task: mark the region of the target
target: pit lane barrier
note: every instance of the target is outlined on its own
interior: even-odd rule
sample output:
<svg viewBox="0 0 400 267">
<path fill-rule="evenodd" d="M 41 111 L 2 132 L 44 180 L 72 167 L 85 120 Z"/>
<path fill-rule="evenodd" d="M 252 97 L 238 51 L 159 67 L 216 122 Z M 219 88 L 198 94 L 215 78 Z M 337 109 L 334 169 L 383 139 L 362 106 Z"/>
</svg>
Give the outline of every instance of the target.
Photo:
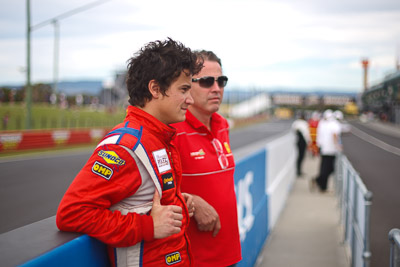
<svg viewBox="0 0 400 267">
<path fill-rule="evenodd" d="M 369 267 L 371 255 L 370 246 L 370 214 L 373 194 L 367 188 L 354 168 L 345 155 L 339 153 L 337 160 L 335 179 L 336 185 L 336 194 L 341 212 L 340 222 L 343 229 L 343 242 L 346 246 L 348 252 L 351 259 L 351 267 Z"/>
<path fill-rule="evenodd" d="M 238 220 L 242 250 L 242 260 L 237 265 L 238 267 L 253 266 L 270 232 L 274 227 L 279 216 L 285 205 L 286 201 L 296 177 L 295 170 L 295 162 L 297 154 L 295 147 L 295 135 L 288 131 L 281 136 L 260 141 L 244 148 L 233 151 L 236 162 L 236 168 L 234 177 L 238 208 Z M 57 231 L 55 224 L 55 216 L 41 221 L 0 235 L 0 256 L 3 266 L 39 267 L 44 266 L 108 267 L 106 248 L 104 244 L 95 239 L 85 235 Z"/>
<path fill-rule="evenodd" d="M 66 129 L 44 130 L 9 131 L 4 131 L 0 132 L 0 153 L 5 152 L 38 149 L 46 149 L 58 147 L 67 147 L 71 145 L 88 144 L 99 142 L 110 129 L 111 128 L 91 128 L 89 129 Z"/>
<path fill-rule="evenodd" d="M 390 267 L 400 267 L 400 229 L 394 228 L 395 229 L 390 230 L 389 234 L 390 248 Z"/>
</svg>

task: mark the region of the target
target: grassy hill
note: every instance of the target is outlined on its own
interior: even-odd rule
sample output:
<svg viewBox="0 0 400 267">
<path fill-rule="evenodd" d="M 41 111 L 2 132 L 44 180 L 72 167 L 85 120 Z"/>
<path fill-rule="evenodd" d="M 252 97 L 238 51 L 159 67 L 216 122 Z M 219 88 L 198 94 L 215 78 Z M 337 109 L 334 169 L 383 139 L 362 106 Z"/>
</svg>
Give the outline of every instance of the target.
<svg viewBox="0 0 400 267">
<path fill-rule="evenodd" d="M 89 106 L 81 107 L 76 107 L 67 109 L 63 109 L 47 104 L 34 104 L 32 107 L 32 129 L 46 129 L 69 128 L 80 128 L 103 127 L 111 127 L 123 120 L 125 116 L 125 112 L 122 108 L 118 110 L 102 109 L 95 109 Z M 3 103 L 0 105 L 1 131 L 18 130 L 24 130 L 26 123 L 26 113 L 24 104 L 5 104 Z"/>
</svg>

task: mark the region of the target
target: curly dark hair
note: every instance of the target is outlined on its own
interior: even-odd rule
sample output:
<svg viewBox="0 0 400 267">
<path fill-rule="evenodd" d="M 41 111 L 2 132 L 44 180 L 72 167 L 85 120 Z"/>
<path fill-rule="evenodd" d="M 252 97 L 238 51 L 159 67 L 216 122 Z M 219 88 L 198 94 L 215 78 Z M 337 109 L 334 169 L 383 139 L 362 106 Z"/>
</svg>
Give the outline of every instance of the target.
<svg viewBox="0 0 400 267">
<path fill-rule="evenodd" d="M 194 52 L 198 58 L 202 58 L 203 62 L 207 60 L 207 61 L 211 61 L 216 62 L 222 67 L 221 59 L 217 56 L 214 52 L 206 50 L 197 50 Z"/>
<path fill-rule="evenodd" d="M 153 98 L 148 88 L 148 84 L 150 80 L 156 80 L 160 87 L 161 93 L 165 96 L 167 90 L 173 81 L 175 81 L 181 74 L 183 70 L 189 75 L 194 75 L 200 72 L 204 61 L 188 48 L 181 43 L 168 38 L 164 41 L 157 40 L 149 43 L 139 50 L 133 57 L 128 60 L 128 69 L 126 83 L 129 96 L 129 103 L 135 106 L 144 107 L 146 103 Z"/>
</svg>

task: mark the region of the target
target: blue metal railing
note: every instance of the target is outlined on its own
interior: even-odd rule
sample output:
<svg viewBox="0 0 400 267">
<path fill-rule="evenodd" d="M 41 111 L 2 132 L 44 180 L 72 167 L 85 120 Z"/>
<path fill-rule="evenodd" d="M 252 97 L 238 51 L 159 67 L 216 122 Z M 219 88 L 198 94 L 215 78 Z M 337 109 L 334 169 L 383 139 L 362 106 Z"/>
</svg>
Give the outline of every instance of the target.
<svg viewBox="0 0 400 267">
<path fill-rule="evenodd" d="M 393 228 L 389 233 L 390 247 L 390 267 L 400 267 L 400 229 Z"/>
<path fill-rule="evenodd" d="M 344 238 L 343 242 L 348 246 L 351 256 L 351 267 L 369 267 L 371 255 L 370 246 L 370 213 L 372 202 L 372 192 L 367 189 L 360 177 L 345 155 L 340 154 L 337 159 L 336 184 L 336 194 L 339 201 L 341 212 L 341 223 L 344 229 Z"/>
</svg>

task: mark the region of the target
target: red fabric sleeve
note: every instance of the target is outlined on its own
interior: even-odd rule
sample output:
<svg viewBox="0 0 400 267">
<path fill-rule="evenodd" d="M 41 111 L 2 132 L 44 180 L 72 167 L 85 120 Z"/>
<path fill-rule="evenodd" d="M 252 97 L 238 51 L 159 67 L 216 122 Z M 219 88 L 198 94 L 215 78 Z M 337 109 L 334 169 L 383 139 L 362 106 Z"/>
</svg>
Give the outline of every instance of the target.
<svg viewBox="0 0 400 267">
<path fill-rule="evenodd" d="M 149 215 L 141 215 L 134 213 L 130 213 L 123 215 L 118 211 L 110 211 L 109 208 L 123 199 L 135 193 L 141 184 L 141 177 L 134 159 L 121 147 L 117 145 L 107 145 L 107 151 L 112 151 L 116 153 L 120 159 L 125 161 L 124 165 L 111 164 L 98 154 L 98 152 L 105 149 L 101 147 L 96 150 L 82 169 L 78 174 L 66 192 L 60 204 L 57 212 L 56 221 L 58 228 L 63 231 L 79 232 L 87 234 L 109 245 L 116 247 L 125 247 L 134 245 L 142 240 L 149 241 L 153 240 L 154 233 L 153 224 L 153 218 Z M 92 170 L 96 162 L 101 164 L 112 171 L 112 175 L 103 177 Z"/>
</svg>

